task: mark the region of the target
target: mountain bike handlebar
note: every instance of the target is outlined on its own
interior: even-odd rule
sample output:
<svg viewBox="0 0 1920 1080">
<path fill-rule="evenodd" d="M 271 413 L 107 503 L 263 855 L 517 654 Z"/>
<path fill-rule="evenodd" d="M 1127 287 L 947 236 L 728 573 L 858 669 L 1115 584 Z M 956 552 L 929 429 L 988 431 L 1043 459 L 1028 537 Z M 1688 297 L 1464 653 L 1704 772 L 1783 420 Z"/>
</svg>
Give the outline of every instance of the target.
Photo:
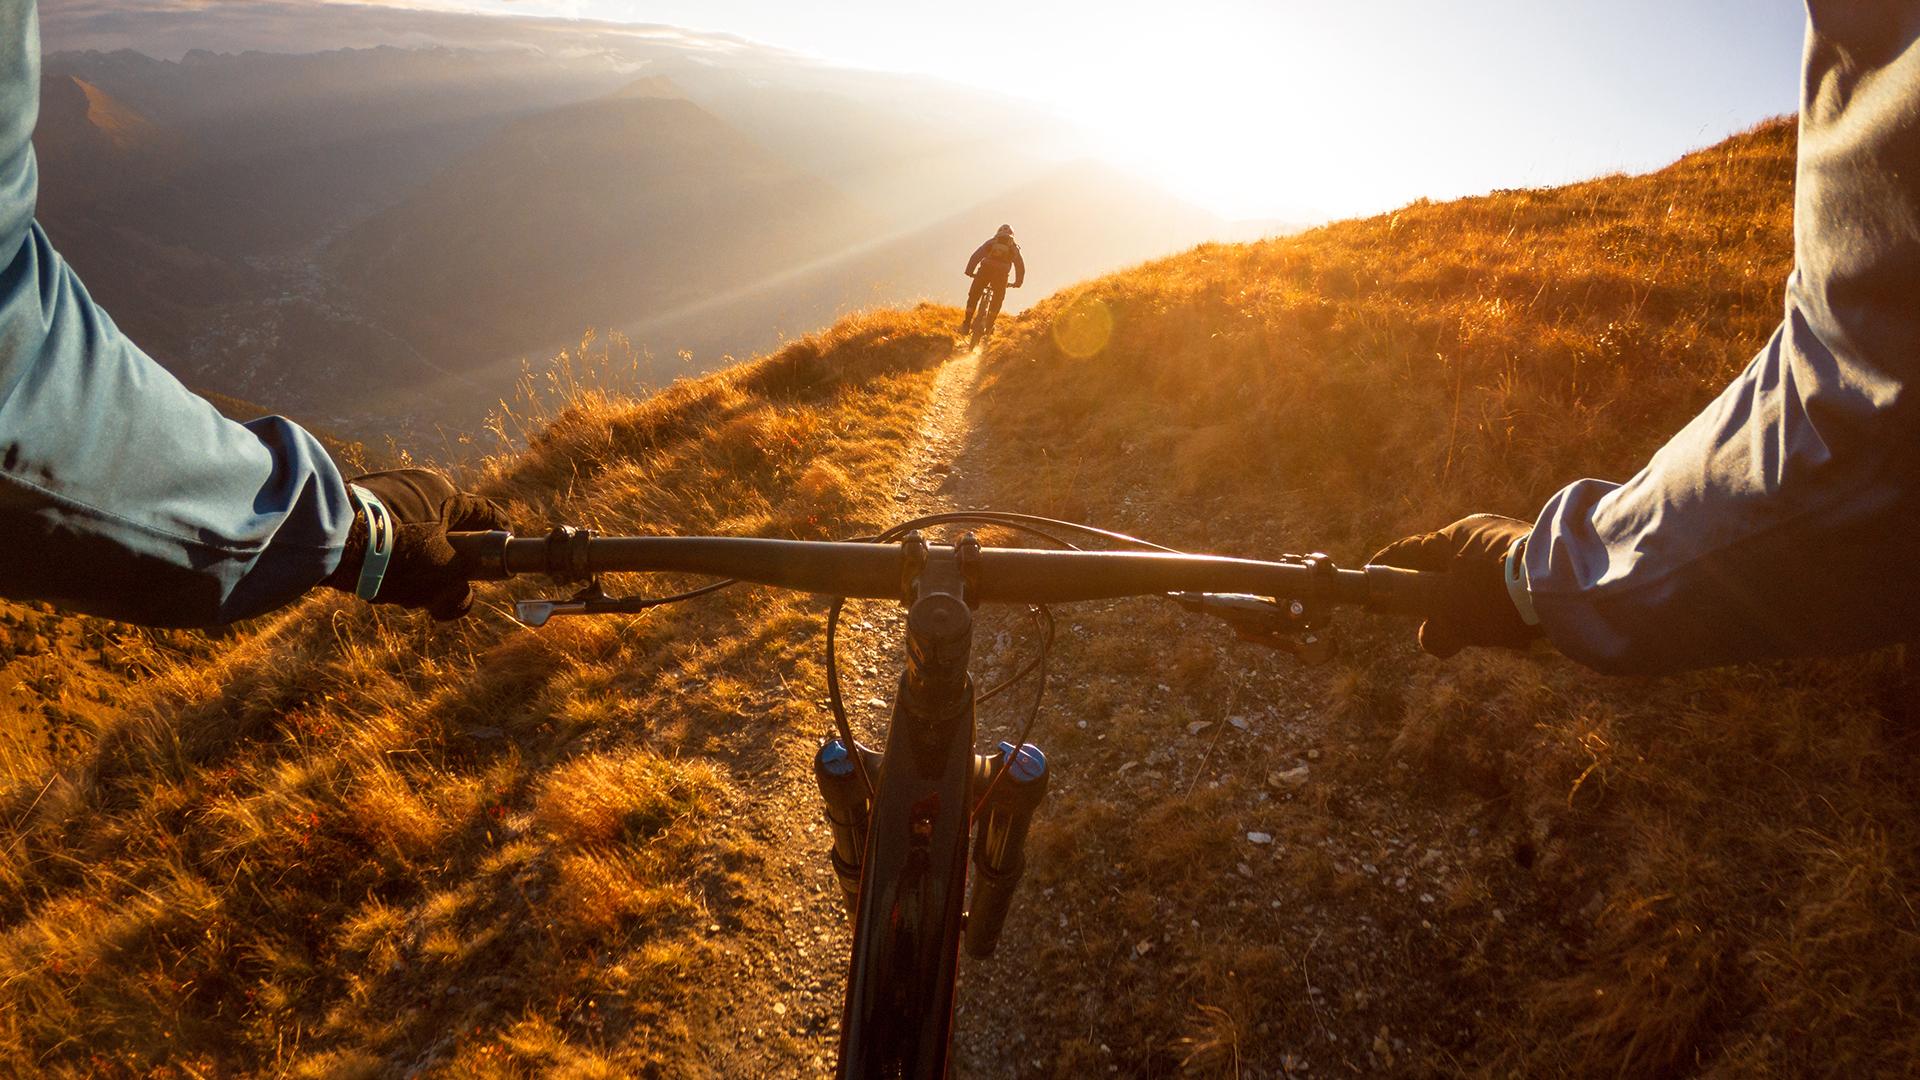
<svg viewBox="0 0 1920 1080">
<path fill-rule="evenodd" d="M 448 537 L 473 580 L 499 580 L 527 573 L 577 579 L 617 572 L 676 572 L 713 576 L 819 594 L 847 597 L 904 599 L 915 571 L 929 561 L 961 558 L 976 601 L 1043 604 L 1182 592 L 1245 594 L 1318 606 L 1360 606 L 1377 613 L 1426 614 L 1438 604 L 1447 575 L 1371 564 L 1359 569 L 1341 569 L 1323 556 L 1291 557 L 1279 562 L 1162 552 L 1049 550 L 928 544 L 915 547 L 915 539 L 889 543 L 806 541 L 752 538 L 594 536 L 583 531 L 559 529 L 545 537 L 517 537 L 507 532 L 455 533 Z"/>
<path fill-rule="evenodd" d="M 968 532 L 955 543 L 933 544 L 914 528 L 961 523 L 1019 527 L 1052 541 L 1063 531 L 1136 546 L 1145 542 L 1066 522 L 979 511 L 919 518 L 866 541 L 830 542 L 718 537 L 601 537 L 565 526 L 531 539 L 500 532 L 450 534 L 449 540 L 470 579 L 497 580 L 527 573 L 587 582 L 568 600 L 518 600 L 514 618 L 533 627 L 556 615 L 629 614 L 745 582 L 833 596 L 905 601 L 904 661 L 882 751 L 859 743 L 841 700 L 834 650 L 838 603 L 826 619 L 827 691 L 836 731 L 815 754 L 814 769 L 833 839 L 830 860 L 854 925 L 837 1071 L 842 1080 L 937 1080 L 947 1074 L 959 944 L 976 958 L 993 954 L 1027 861 L 1027 833 L 1047 786 L 1046 755 L 1026 740 L 1042 694 L 1054 622 L 1041 604 L 1155 595 L 1228 622 L 1239 636 L 1317 664 L 1335 653 L 1328 629 L 1333 607 L 1350 605 L 1388 613 L 1430 613 L 1443 598 L 1448 576 L 1383 566 L 1343 569 L 1318 554 L 1262 561 L 1155 550 L 1094 551 L 984 547 Z M 983 602 L 1032 604 L 1039 636 L 1038 657 L 1001 686 L 978 695 L 969 671 L 974 633 L 972 607 Z M 1023 727 L 993 755 L 976 754 L 976 705 L 1036 669 L 1041 678 Z M 675 596 L 620 599 L 602 592 L 597 575 L 623 572 L 696 574 L 719 579 Z"/>
</svg>

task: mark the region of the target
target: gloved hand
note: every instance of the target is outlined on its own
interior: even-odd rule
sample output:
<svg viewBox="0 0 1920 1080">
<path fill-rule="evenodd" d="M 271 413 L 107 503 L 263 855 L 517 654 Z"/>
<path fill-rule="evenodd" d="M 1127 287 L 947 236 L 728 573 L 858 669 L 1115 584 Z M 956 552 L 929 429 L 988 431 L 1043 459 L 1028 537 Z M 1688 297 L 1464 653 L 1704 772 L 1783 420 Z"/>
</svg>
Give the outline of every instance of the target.
<svg viewBox="0 0 1920 1080">
<path fill-rule="evenodd" d="M 1530 533 L 1532 524 L 1498 515 L 1482 514 L 1464 518 L 1438 531 L 1406 537 L 1391 544 L 1372 556 L 1371 563 L 1424 571 L 1445 572 L 1449 577 L 1440 609 L 1432 612 L 1419 629 L 1419 645 L 1436 657 L 1448 658 L 1467 646 L 1481 645 L 1523 648 L 1542 632 L 1522 621 L 1504 581 L 1504 559 L 1515 540 Z"/>
<path fill-rule="evenodd" d="M 399 469 L 362 475 L 349 481 L 368 490 L 385 505 L 393 518 L 396 534 L 392 555 L 374 602 L 427 610 L 435 619 L 450 620 L 465 615 L 473 602 L 472 590 L 445 535 L 451 531 L 481 531 L 506 528 L 505 512 L 491 500 L 458 491 L 447 478 L 426 469 Z M 355 594 L 368 545 L 368 529 L 364 514 L 357 514 L 349 533 L 341 563 L 323 584 Z"/>
</svg>

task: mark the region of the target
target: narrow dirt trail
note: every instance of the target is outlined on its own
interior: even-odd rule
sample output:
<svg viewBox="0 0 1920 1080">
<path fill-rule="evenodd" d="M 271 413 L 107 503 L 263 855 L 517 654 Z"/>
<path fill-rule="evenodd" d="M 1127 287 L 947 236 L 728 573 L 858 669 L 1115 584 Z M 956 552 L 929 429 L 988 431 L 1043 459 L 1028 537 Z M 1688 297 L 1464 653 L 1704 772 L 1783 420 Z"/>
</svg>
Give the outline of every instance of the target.
<svg viewBox="0 0 1920 1080">
<path fill-rule="evenodd" d="M 778 735 L 769 768 L 754 775 L 736 775 L 746 798 L 743 825 L 765 850 L 750 906 L 755 915 L 722 950 L 716 977 L 738 986 L 726 1027 L 734 1036 L 711 1048 L 710 1059 L 717 1076 L 831 1076 L 835 1058 L 850 936 L 826 853 L 830 840 L 811 766 L 823 727 L 798 729 Z M 957 508 L 970 452 L 977 449 L 968 409 L 981 371 L 978 352 L 957 353 L 940 369 L 918 439 L 889 483 L 897 521 Z M 882 741 L 900 666 L 898 659 L 904 615 L 897 603 L 851 602 L 843 614 L 839 651 L 844 696 L 858 737 L 874 745 Z"/>
<path fill-rule="evenodd" d="M 892 482 L 893 520 L 898 521 L 955 510 L 967 505 L 962 494 L 968 487 L 973 457 L 981 450 L 981 441 L 971 422 L 970 407 L 980 374 L 980 355 L 976 351 L 957 354 L 940 369 L 917 445 L 907 454 Z M 905 612 L 898 604 L 882 601 L 850 602 L 843 613 L 839 647 L 845 698 L 857 737 L 875 744 L 882 742 L 900 667 Z"/>
</svg>

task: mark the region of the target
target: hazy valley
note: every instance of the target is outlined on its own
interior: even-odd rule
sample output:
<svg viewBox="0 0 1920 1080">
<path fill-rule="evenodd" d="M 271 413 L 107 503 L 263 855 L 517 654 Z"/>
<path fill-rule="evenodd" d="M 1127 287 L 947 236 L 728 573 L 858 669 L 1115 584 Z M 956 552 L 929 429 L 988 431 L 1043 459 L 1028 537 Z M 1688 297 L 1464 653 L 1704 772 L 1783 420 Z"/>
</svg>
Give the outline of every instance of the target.
<svg viewBox="0 0 1920 1080">
<path fill-rule="evenodd" d="M 470 45 L 352 48 L 306 54 L 190 52 L 168 61 L 126 51 L 53 53 L 45 63 L 39 131 L 43 223 L 92 290 L 131 334 L 188 383 L 289 412 L 356 437 L 444 451 L 446 431 L 469 430 L 506 395 L 526 362 L 541 363 L 591 330 L 629 334 L 649 355 L 636 377 L 656 385 L 771 346 L 859 307 L 965 295 L 965 255 L 1001 222 L 1013 222 L 1032 252 L 1033 285 L 1009 307 L 1085 276 L 1229 232 L 1230 226 L 1155 189 L 1072 158 L 1073 144 L 1052 121 L 1015 102 L 922 79 L 848 71 L 752 45 L 598 35 L 588 28 L 559 47 L 531 30 Z M 458 40 L 464 17 L 419 16 Z"/>
</svg>

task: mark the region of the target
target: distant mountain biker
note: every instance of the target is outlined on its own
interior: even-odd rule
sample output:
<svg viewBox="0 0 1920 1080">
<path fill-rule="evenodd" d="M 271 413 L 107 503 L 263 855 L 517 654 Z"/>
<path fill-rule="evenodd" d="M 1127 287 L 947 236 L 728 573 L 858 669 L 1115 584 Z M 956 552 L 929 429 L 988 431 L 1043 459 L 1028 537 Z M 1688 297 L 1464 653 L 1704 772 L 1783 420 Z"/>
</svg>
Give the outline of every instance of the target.
<svg viewBox="0 0 1920 1080">
<path fill-rule="evenodd" d="M 0 0 L 0 596 L 50 601 L 76 610 L 156 625 L 216 625 L 267 612 L 322 584 L 451 619 L 471 605 L 471 592 L 444 536 L 448 530 L 498 528 L 505 519 L 491 502 L 461 493 L 436 473 L 414 469 L 371 474 L 346 483 L 313 435 L 281 417 L 234 423 L 184 387 L 122 334 L 88 294 L 33 219 L 39 184 L 30 139 L 38 115 L 39 41 L 33 0 Z"/>
<path fill-rule="evenodd" d="M 1810 0 L 1795 186 L 1795 270 L 1787 283 L 1784 320 L 1745 371 L 1624 484 L 1582 479 L 1552 497 L 1533 523 L 1483 514 L 1391 544 L 1374 560 L 1455 574 L 1454 602 L 1421 627 L 1422 646 L 1443 657 L 1467 645 L 1521 645 L 1541 634 L 1572 658 L 1609 673 L 1655 673 L 1757 658 L 1848 652 L 1920 636 L 1920 4 L 1890 0 Z"/>
<path fill-rule="evenodd" d="M 989 305 L 984 314 L 984 327 L 978 336 L 983 338 L 989 334 L 1003 304 L 1009 273 L 1013 273 L 1012 288 L 1020 288 L 1024 282 L 1025 268 L 1020 249 L 1014 238 L 1010 225 L 1002 224 L 994 236 L 977 248 L 968 261 L 965 272 L 973 281 L 968 296 L 966 312 L 960 331 L 962 335 L 973 333 L 976 311 L 984 298 Z"/>
</svg>

